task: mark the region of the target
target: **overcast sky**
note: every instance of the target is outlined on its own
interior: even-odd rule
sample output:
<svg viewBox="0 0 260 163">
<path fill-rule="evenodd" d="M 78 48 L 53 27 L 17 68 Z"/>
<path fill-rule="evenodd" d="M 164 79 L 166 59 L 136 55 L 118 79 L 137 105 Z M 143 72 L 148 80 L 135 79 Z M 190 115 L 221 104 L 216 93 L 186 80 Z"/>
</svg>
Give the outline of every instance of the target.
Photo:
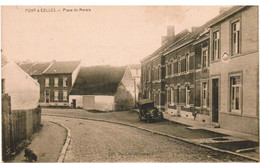
<svg viewBox="0 0 260 163">
<path fill-rule="evenodd" d="M 108 6 L 104 7 L 100 6 L 98 7 L 88 6 L 80 7 L 76 6 L 70 7 L 13 7 L 2 7 L 2 44 L 3 54 L 10 60 L 17 61 L 21 60 L 44 61 L 48 61 L 55 60 L 59 61 L 68 60 L 81 60 L 83 65 L 97 65 L 101 64 L 120 65 L 138 63 L 141 59 L 150 54 L 160 46 L 161 42 L 161 36 L 166 34 L 168 24 L 175 26 L 175 34 L 186 28 L 190 30 L 191 26 L 199 26 L 215 16 L 219 13 L 219 6 L 210 6 L 212 7 L 200 6 L 195 7 L 189 6 L 152 6 L 148 7 L 142 6 L 132 6 L 116 7 Z M 33 9 L 41 9 L 44 11 L 48 10 L 56 12 L 38 12 Z M 79 11 L 80 8 L 85 9 L 85 11 Z"/>
</svg>

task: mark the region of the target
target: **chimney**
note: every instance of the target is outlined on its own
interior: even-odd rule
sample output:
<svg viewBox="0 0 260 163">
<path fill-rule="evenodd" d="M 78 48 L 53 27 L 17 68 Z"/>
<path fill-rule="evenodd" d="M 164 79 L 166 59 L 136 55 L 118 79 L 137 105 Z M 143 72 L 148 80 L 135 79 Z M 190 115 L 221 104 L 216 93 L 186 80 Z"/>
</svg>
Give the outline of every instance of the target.
<svg viewBox="0 0 260 163">
<path fill-rule="evenodd" d="M 167 36 L 162 36 L 161 39 L 161 45 L 165 43 L 167 40 Z"/>
<path fill-rule="evenodd" d="M 219 10 L 219 14 L 221 14 L 227 11 L 230 7 L 220 7 Z"/>
<path fill-rule="evenodd" d="M 175 35 L 175 30 L 174 26 L 168 26 L 167 29 L 167 39 L 173 39 Z"/>
</svg>

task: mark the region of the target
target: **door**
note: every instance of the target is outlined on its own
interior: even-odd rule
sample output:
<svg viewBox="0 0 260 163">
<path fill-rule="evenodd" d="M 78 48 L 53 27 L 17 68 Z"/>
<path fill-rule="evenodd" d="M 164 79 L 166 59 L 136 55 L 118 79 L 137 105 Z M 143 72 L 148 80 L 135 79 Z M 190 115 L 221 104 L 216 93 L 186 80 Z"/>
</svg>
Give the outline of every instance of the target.
<svg viewBox="0 0 260 163">
<path fill-rule="evenodd" d="M 50 102 L 50 92 L 49 91 L 45 91 L 45 102 L 48 103 Z"/>
<path fill-rule="evenodd" d="M 212 79 L 212 122 L 214 122 L 218 123 L 219 106 L 219 80 L 217 77 L 216 79 Z"/>
<path fill-rule="evenodd" d="M 74 99 L 72 100 L 73 106 L 73 108 L 76 108 L 76 99 Z"/>
</svg>

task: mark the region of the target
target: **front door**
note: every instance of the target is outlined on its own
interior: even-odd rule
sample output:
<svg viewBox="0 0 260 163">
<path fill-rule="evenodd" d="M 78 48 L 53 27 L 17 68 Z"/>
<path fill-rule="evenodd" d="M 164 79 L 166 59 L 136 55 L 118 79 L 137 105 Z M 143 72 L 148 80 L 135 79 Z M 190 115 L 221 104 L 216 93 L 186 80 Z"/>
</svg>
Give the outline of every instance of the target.
<svg viewBox="0 0 260 163">
<path fill-rule="evenodd" d="M 216 79 L 212 79 L 212 122 L 214 122 L 218 123 L 219 106 L 219 80 L 217 77 Z"/>
<path fill-rule="evenodd" d="M 72 100 L 73 106 L 73 108 L 76 108 L 76 99 L 74 99 Z"/>
<path fill-rule="evenodd" d="M 50 92 L 49 91 L 45 91 L 45 102 L 48 103 L 50 102 Z"/>
</svg>

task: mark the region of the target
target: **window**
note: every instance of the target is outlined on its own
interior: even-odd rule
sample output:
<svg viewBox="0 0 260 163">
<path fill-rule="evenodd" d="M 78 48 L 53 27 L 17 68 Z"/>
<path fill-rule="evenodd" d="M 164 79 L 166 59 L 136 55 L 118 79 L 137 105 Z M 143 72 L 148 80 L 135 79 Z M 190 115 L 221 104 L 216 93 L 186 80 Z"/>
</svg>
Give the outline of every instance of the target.
<svg viewBox="0 0 260 163">
<path fill-rule="evenodd" d="M 167 102 L 168 104 L 171 103 L 171 90 L 168 86 L 167 91 Z"/>
<path fill-rule="evenodd" d="M 49 78 L 45 78 L 45 87 L 49 87 Z"/>
<path fill-rule="evenodd" d="M 174 105 L 174 88 L 172 86 L 171 91 L 171 104 Z"/>
<path fill-rule="evenodd" d="M 54 87 L 58 87 L 58 78 L 54 78 Z"/>
<path fill-rule="evenodd" d="M 220 44 L 219 35 L 219 31 L 217 31 L 213 33 L 213 51 L 212 60 L 214 61 L 220 59 L 220 53 L 219 48 Z"/>
<path fill-rule="evenodd" d="M 203 82 L 202 85 L 202 104 L 203 108 L 206 108 L 207 106 L 207 82 Z"/>
<path fill-rule="evenodd" d="M 148 92 L 148 98 L 151 99 L 151 93 L 149 89 Z"/>
<path fill-rule="evenodd" d="M 5 94 L 5 79 L 2 79 L 2 94 Z"/>
<path fill-rule="evenodd" d="M 181 61 L 179 57 L 178 62 L 178 74 L 182 73 L 181 72 Z"/>
<path fill-rule="evenodd" d="M 167 65 L 166 68 L 166 76 L 170 76 L 172 72 L 171 73 L 172 69 L 172 64 L 170 62 L 165 65 Z"/>
<path fill-rule="evenodd" d="M 180 87 L 178 86 L 176 91 L 177 97 L 177 103 L 180 104 Z"/>
<path fill-rule="evenodd" d="M 67 78 L 67 77 L 63 77 L 63 87 L 67 87 L 68 85 L 67 81 L 68 83 Z"/>
<path fill-rule="evenodd" d="M 240 23 L 241 22 L 237 21 L 233 23 L 232 24 L 232 28 L 231 26 L 232 30 L 232 37 L 231 35 L 232 39 L 231 44 L 232 48 L 231 46 L 232 51 L 232 55 L 240 53 Z"/>
<path fill-rule="evenodd" d="M 161 94 L 162 93 L 158 92 L 158 105 L 161 105 Z"/>
<path fill-rule="evenodd" d="M 63 91 L 63 100 L 66 101 L 67 101 L 67 91 Z"/>
<path fill-rule="evenodd" d="M 189 72 L 189 54 L 186 54 L 186 72 Z"/>
<path fill-rule="evenodd" d="M 241 109 L 241 88 L 242 90 L 241 85 L 241 75 L 236 75 L 238 76 L 233 76 L 230 78 L 230 82 L 231 100 L 230 104 L 231 106 L 231 111 L 240 111 Z"/>
<path fill-rule="evenodd" d="M 174 62 L 172 60 L 171 67 L 171 73 L 173 76 L 174 72 Z"/>
<path fill-rule="evenodd" d="M 54 101 L 58 101 L 58 91 L 56 89 L 54 92 Z"/>
<path fill-rule="evenodd" d="M 190 104 L 190 86 L 186 86 L 186 106 L 189 106 Z"/>
<path fill-rule="evenodd" d="M 159 64 L 158 69 L 158 80 L 161 80 L 161 66 Z"/>
<path fill-rule="evenodd" d="M 208 64 L 208 48 L 206 47 L 207 48 L 203 48 L 202 51 L 202 68 L 206 68 Z"/>
</svg>

